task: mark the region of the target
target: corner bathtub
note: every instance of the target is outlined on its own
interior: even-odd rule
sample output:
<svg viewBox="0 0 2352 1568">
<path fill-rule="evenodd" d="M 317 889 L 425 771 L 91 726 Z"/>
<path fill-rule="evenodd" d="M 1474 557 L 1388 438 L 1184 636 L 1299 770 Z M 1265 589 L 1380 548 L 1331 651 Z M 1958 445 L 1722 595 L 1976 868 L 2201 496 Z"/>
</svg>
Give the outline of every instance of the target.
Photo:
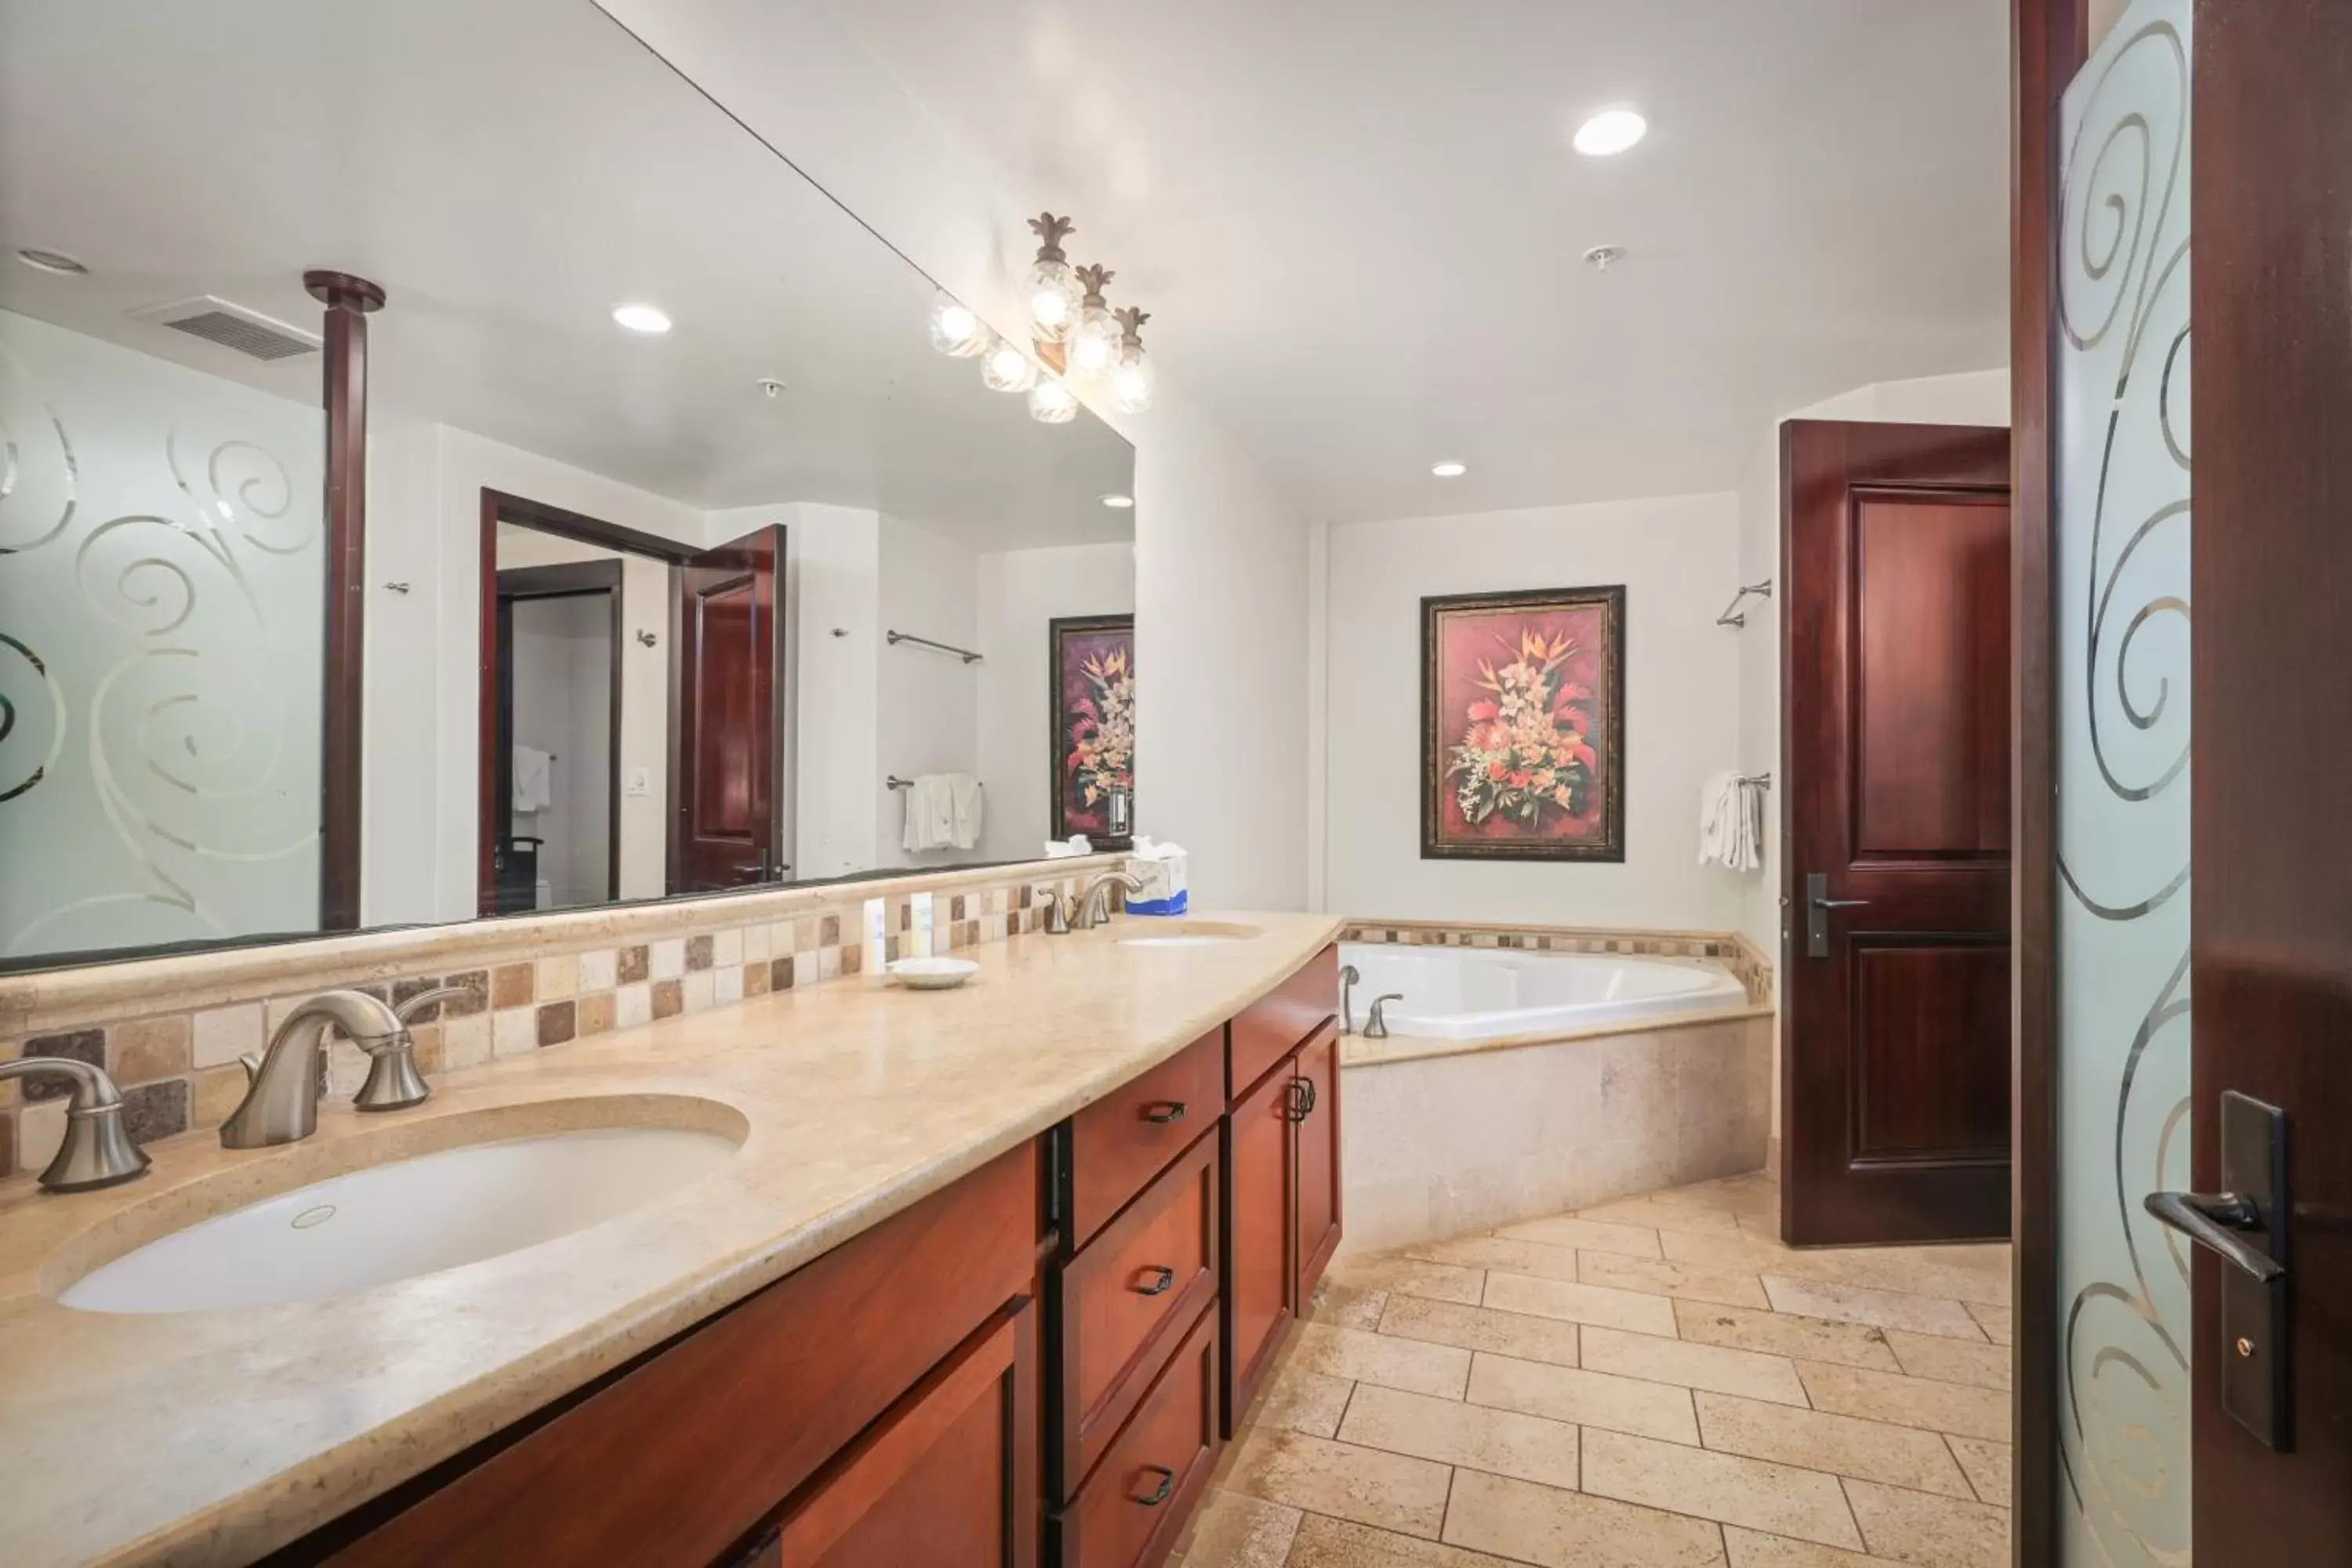
<svg viewBox="0 0 2352 1568">
<path fill-rule="evenodd" d="M 1376 996 L 1400 993 L 1403 1000 L 1389 1004 L 1384 1018 L 1392 1034 L 1454 1041 L 1474 1041 L 1580 1031 L 1742 1007 L 1748 1002 L 1744 985 L 1730 973 L 1706 961 L 1526 950 L 1343 943 L 1339 959 L 1361 975 L 1351 996 L 1359 1028 Z"/>
</svg>

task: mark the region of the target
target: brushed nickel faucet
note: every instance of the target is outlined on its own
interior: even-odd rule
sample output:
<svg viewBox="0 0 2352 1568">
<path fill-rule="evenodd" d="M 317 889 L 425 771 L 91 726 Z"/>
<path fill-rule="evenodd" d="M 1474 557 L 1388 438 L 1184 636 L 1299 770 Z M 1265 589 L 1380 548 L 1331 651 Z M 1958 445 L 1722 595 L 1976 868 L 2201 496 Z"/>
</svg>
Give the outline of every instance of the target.
<svg viewBox="0 0 2352 1568">
<path fill-rule="evenodd" d="M 103 1069 L 72 1058 L 28 1057 L 0 1064 L 0 1080 L 43 1076 L 64 1077 L 71 1085 L 64 1136 L 58 1152 L 37 1180 L 47 1192 L 67 1194 L 110 1187 L 140 1176 L 149 1168 L 149 1157 L 131 1142 L 123 1122 L 124 1107 L 119 1089 Z"/>
<path fill-rule="evenodd" d="M 241 1058 L 250 1080 L 247 1096 L 220 1129 L 222 1145 L 234 1149 L 263 1148 L 297 1141 L 314 1133 L 326 1083 L 324 1030 L 333 1023 L 373 1058 L 367 1083 L 355 1101 L 362 1110 L 385 1110 L 419 1103 L 428 1092 L 415 1067 L 411 1042 L 403 1021 L 383 1002 L 358 991 L 338 990 L 320 994 L 296 1005 L 282 1021 L 261 1058 Z"/>
<path fill-rule="evenodd" d="M 1070 929 L 1080 931 L 1091 930 L 1108 920 L 1108 893 L 1109 886 L 1116 881 L 1129 892 L 1139 891 L 1144 885 L 1141 878 L 1125 869 L 1112 869 L 1102 872 L 1093 879 L 1075 901 L 1075 909 L 1069 919 Z"/>
<path fill-rule="evenodd" d="M 1364 1035 L 1365 1038 L 1381 1039 L 1390 1037 L 1390 1033 L 1384 1013 L 1385 1004 L 1404 999 L 1403 994 L 1387 994 L 1376 997 L 1371 1004 Z"/>
<path fill-rule="evenodd" d="M 1339 971 L 1342 1035 L 1353 1035 L 1355 1031 L 1352 1006 L 1352 988 L 1361 981 L 1360 972 L 1354 964 L 1345 964 Z"/>
</svg>

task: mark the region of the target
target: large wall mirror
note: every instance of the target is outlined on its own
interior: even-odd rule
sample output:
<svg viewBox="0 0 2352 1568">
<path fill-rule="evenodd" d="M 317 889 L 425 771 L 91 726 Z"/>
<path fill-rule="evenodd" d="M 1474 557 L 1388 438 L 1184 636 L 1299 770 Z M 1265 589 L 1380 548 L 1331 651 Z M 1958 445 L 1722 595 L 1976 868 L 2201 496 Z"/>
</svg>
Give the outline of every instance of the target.
<svg viewBox="0 0 2352 1568">
<path fill-rule="evenodd" d="M 898 869 L 1034 858 L 1055 829 L 1084 828 L 1105 791 L 1131 791 L 1133 560 L 1132 449 L 1089 413 L 1050 426 L 929 342 L 933 282 L 586 0 L 413 0 L 407 4 L 0 0 L 0 966 L 31 967 L 169 947 L 602 904 Z M 321 392 L 338 330 L 303 279 L 314 268 L 366 279 L 385 297 L 364 319 L 364 408 Z M 364 560 L 337 561 L 330 454 L 364 434 Z"/>
</svg>

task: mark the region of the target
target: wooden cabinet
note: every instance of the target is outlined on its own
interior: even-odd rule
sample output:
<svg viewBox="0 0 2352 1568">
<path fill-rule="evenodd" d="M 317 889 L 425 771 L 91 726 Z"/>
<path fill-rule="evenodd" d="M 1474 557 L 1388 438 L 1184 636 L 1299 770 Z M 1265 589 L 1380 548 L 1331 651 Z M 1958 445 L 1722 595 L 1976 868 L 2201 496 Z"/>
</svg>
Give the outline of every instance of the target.
<svg viewBox="0 0 2352 1568">
<path fill-rule="evenodd" d="M 1219 1026 L 1173 1058 L 1078 1112 L 1071 1123 L 1071 1157 L 1061 1173 L 1070 1190 L 1063 1211 L 1069 1214 L 1072 1247 L 1085 1247 L 1101 1226 L 1178 1155 L 1214 1128 L 1224 1103 L 1223 1026 Z"/>
<path fill-rule="evenodd" d="M 1228 1373 L 1225 1388 L 1226 1434 L 1232 1436 L 1240 1413 L 1246 1410 L 1296 1315 L 1296 1141 L 1289 1117 L 1294 1079 L 1286 1057 L 1234 1103 L 1228 1116 L 1226 1242 L 1223 1301 Z"/>
<path fill-rule="evenodd" d="M 1341 1239 L 1340 1112 L 1338 1026 L 1328 1023 L 1297 1056 L 1294 1119 L 1297 1145 L 1297 1280 L 1295 1300 L 1304 1310 Z"/>
<path fill-rule="evenodd" d="M 1205 1310 L 1146 1394 L 1134 1415 L 1071 1506 L 1057 1515 L 1054 1526 L 1060 1568 L 1148 1568 L 1165 1560 L 1208 1482 L 1222 1445 L 1218 1419 L 1219 1354 L 1217 1313 Z"/>
<path fill-rule="evenodd" d="M 1339 988 L 1337 948 L 1328 947 L 1269 993 L 1236 1016 L 1229 1025 L 1228 1096 L 1235 1100 L 1336 1016 Z"/>
</svg>

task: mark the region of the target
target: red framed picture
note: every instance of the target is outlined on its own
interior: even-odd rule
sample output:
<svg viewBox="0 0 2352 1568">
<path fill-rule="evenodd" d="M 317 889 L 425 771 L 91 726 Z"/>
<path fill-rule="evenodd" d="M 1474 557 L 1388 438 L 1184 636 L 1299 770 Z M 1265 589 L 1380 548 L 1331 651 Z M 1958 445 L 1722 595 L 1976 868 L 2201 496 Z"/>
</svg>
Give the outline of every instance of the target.
<svg viewBox="0 0 2352 1568">
<path fill-rule="evenodd" d="M 1059 840 L 1075 834 L 1101 835 L 1110 832 L 1108 800 L 1113 790 L 1125 790 L 1132 798 L 1135 726 L 1134 616 L 1127 615 L 1054 618 L 1048 625 L 1052 766 L 1051 837 Z"/>
<path fill-rule="evenodd" d="M 1423 601 L 1423 858 L 1623 861 L 1623 679 L 1624 588 L 1615 586 L 1424 597 Z"/>
</svg>

